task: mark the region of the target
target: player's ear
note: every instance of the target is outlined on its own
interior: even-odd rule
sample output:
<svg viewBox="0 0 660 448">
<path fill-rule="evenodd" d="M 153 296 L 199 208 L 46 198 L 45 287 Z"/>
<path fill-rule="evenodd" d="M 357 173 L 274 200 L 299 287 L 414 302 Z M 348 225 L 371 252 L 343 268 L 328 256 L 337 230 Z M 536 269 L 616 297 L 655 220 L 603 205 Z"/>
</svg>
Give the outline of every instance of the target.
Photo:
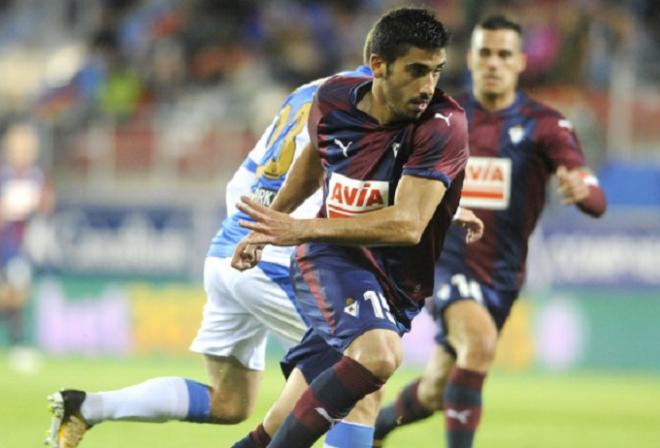
<svg viewBox="0 0 660 448">
<path fill-rule="evenodd" d="M 378 55 L 372 53 L 369 61 L 372 72 L 374 78 L 381 78 L 385 77 L 386 71 L 386 64 L 384 60 Z"/>
<path fill-rule="evenodd" d="M 466 53 L 466 63 L 469 70 L 472 71 L 472 53 L 471 49 L 467 49 L 469 50 Z"/>
<path fill-rule="evenodd" d="M 519 56 L 519 63 L 518 72 L 521 73 L 525 71 L 527 64 L 527 56 L 525 53 L 521 53 Z"/>
</svg>

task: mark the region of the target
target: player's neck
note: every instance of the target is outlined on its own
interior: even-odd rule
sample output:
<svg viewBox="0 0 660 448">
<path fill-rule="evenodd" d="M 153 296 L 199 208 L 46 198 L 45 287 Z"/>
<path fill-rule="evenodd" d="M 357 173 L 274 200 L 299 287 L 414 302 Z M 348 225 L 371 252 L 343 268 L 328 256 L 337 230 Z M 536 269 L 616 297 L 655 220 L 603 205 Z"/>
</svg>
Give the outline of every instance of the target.
<svg viewBox="0 0 660 448">
<path fill-rule="evenodd" d="M 504 94 L 495 94 L 491 95 L 476 91 L 473 91 L 474 96 L 482 107 L 489 112 L 496 112 L 508 108 L 515 102 L 516 96 L 516 91 L 508 92 Z"/>
<path fill-rule="evenodd" d="M 387 104 L 382 95 L 379 95 L 379 92 L 377 88 L 373 88 L 366 92 L 357 104 L 357 109 L 372 117 L 382 125 L 388 124 L 394 120 L 394 115 L 387 105 Z"/>
</svg>

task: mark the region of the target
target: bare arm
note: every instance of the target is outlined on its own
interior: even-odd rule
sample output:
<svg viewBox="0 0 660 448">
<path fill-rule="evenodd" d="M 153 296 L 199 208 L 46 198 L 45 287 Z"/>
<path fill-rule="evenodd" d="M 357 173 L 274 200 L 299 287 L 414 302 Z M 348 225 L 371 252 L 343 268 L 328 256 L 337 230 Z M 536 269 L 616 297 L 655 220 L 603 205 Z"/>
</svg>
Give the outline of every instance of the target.
<svg viewBox="0 0 660 448">
<path fill-rule="evenodd" d="M 296 160 L 290 170 L 285 182 L 276 195 L 270 207 L 273 210 L 285 213 L 291 213 L 319 188 L 322 180 L 323 170 L 318 152 L 310 141 L 303 150 L 300 155 Z"/>
<path fill-rule="evenodd" d="M 251 216 L 256 222 L 240 221 L 241 225 L 254 231 L 251 243 L 263 244 L 290 245 L 311 241 L 348 245 L 413 245 L 418 243 L 424 231 L 446 191 L 445 185 L 441 181 L 411 176 L 403 176 L 398 184 L 394 205 L 350 218 L 320 219 L 308 219 L 302 220 L 294 219 L 284 213 L 263 207 L 246 197 L 237 205 L 239 209 Z"/>
</svg>

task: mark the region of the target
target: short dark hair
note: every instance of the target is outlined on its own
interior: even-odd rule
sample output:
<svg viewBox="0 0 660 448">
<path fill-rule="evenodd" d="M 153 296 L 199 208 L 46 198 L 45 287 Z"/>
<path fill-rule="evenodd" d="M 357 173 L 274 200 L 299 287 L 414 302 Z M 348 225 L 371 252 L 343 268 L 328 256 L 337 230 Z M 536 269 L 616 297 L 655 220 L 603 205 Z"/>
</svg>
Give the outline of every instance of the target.
<svg viewBox="0 0 660 448">
<path fill-rule="evenodd" d="M 502 15 L 494 15 L 486 18 L 480 22 L 476 27 L 479 28 L 493 31 L 498 30 L 511 30 L 517 33 L 522 37 L 522 28 L 520 24 Z"/>
<path fill-rule="evenodd" d="M 379 19 L 370 32 L 371 38 L 371 53 L 379 55 L 387 63 L 391 63 L 408 52 L 411 47 L 421 48 L 427 50 L 434 50 L 444 48 L 450 36 L 444 26 L 431 11 L 423 8 L 400 8 L 388 12 Z"/>
<path fill-rule="evenodd" d="M 369 63 L 370 57 L 372 53 L 373 35 L 373 27 L 368 33 L 365 39 L 365 42 L 363 50 L 363 62 L 365 65 L 369 65 Z"/>
</svg>

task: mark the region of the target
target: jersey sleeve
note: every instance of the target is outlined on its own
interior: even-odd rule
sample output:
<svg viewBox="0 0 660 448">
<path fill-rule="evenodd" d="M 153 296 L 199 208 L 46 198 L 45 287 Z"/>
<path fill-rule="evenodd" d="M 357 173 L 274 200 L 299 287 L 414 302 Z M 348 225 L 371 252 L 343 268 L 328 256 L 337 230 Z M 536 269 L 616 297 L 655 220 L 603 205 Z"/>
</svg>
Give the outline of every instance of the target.
<svg viewBox="0 0 660 448">
<path fill-rule="evenodd" d="M 551 165 L 552 172 L 555 172 L 559 166 L 564 166 L 570 170 L 585 166 L 585 159 L 579 141 L 569 120 L 558 114 L 553 114 L 542 118 L 539 122 L 538 129 L 540 142 L 546 157 Z"/>
<path fill-rule="evenodd" d="M 457 108 L 450 111 L 444 111 L 444 119 L 436 116 L 427 120 L 417 128 L 414 135 L 413 150 L 410 157 L 403 167 L 403 175 L 408 175 L 439 180 L 449 187 L 456 176 L 464 170 L 468 156 L 468 143 L 467 120 L 463 111 Z"/>
<path fill-rule="evenodd" d="M 307 125 L 308 134 L 309 140 L 312 144 L 317 150 L 319 149 L 318 138 L 318 127 L 320 123 L 322 115 L 321 104 L 320 98 L 322 87 L 316 91 L 313 98 Z"/>
<path fill-rule="evenodd" d="M 266 149 L 266 144 L 269 137 L 273 130 L 277 117 L 273 121 L 267 128 L 253 148 L 233 175 L 226 187 L 225 194 L 225 201 L 228 217 L 237 211 L 236 205 L 241 195 L 251 195 L 252 187 L 256 179 L 256 172 L 259 165 L 259 161 L 264 157 Z"/>
</svg>

